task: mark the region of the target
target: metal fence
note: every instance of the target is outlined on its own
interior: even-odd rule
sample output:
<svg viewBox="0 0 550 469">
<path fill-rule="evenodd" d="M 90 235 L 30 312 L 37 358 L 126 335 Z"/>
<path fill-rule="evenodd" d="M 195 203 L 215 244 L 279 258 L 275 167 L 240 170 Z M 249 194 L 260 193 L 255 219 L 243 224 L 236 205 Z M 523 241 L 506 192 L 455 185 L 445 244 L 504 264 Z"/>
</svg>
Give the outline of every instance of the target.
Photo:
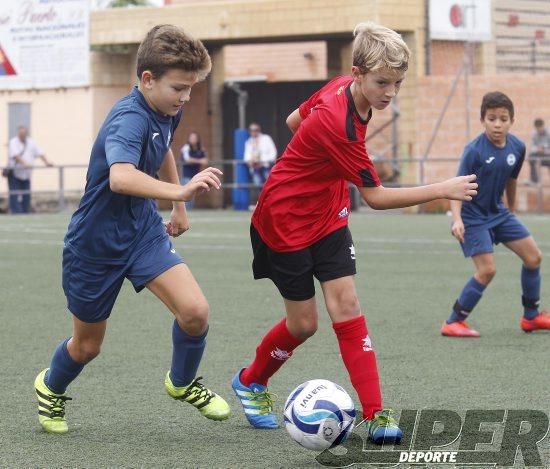
<svg viewBox="0 0 550 469">
<path fill-rule="evenodd" d="M 390 164 L 396 171 L 397 176 L 390 181 L 382 182 L 387 187 L 411 187 L 434 182 L 454 175 L 458 162 L 457 158 L 412 158 L 379 160 L 374 163 Z M 81 170 L 83 174 L 89 166 L 85 164 L 56 166 L 52 168 L 40 167 L 35 167 L 33 171 L 53 170 L 57 172 L 57 185 L 56 189 L 21 191 L 11 191 L 11 195 L 21 195 L 30 193 L 34 196 L 41 196 L 51 201 L 57 201 L 58 210 L 66 209 L 69 197 L 78 198 L 82 195 L 83 189 L 66 189 L 66 174 L 68 170 Z M 246 165 L 242 160 L 227 159 L 219 161 L 213 161 L 211 165 L 222 169 L 225 173 L 223 186 L 224 190 L 241 189 L 247 189 L 258 192 L 262 187 L 252 183 L 234 183 L 237 165 Z M 535 193 L 536 203 L 535 213 L 544 213 L 544 193 L 550 193 L 550 184 L 546 182 L 539 176 L 539 183 L 529 183 L 525 181 L 519 181 L 518 193 L 524 187 L 530 186 L 529 190 Z M 543 167 L 547 167 L 550 176 L 550 156 L 548 157 L 540 157 L 535 160 L 537 172 L 541 175 Z M 7 190 L 0 190 L 0 207 L 7 204 L 9 194 Z M 353 190 L 351 195 L 355 206 L 359 206 L 360 202 L 358 191 Z M 231 194 L 227 194 L 224 200 L 230 202 L 225 205 L 230 206 Z M 435 170 L 436 165 L 444 165 L 444 170 Z M 434 177 L 437 173 L 440 177 Z M 7 181 L 4 186 L 7 188 Z M 179 169 L 181 175 L 181 166 Z"/>
</svg>

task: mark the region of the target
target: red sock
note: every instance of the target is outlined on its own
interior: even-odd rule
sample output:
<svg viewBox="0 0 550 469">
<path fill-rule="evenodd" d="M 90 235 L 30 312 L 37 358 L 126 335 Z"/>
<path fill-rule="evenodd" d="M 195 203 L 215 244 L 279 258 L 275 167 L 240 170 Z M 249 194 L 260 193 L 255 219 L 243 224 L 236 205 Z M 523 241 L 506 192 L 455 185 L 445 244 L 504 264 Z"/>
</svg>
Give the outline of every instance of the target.
<svg viewBox="0 0 550 469">
<path fill-rule="evenodd" d="M 271 329 L 264 337 L 256 350 L 256 355 L 254 361 L 245 369 L 241 373 L 240 379 L 243 384 L 248 387 L 252 383 L 266 385 L 270 377 L 283 365 L 286 360 L 292 356 L 292 351 L 304 341 L 291 335 L 286 326 L 286 317 Z"/>
<path fill-rule="evenodd" d="M 375 352 L 372 348 L 364 315 L 347 321 L 332 324 L 337 337 L 342 357 L 349 374 L 352 383 L 359 397 L 363 410 L 363 418 L 372 419 L 374 412 L 378 411 L 382 409 L 382 400 Z"/>
</svg>

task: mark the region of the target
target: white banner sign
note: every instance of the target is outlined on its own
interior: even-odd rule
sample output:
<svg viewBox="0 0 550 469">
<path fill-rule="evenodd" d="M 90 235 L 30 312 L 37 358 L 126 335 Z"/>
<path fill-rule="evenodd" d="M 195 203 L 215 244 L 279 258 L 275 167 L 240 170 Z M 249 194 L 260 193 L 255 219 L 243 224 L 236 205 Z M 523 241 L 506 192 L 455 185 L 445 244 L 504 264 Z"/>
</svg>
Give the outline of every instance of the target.
<svg viewBox="0 0 550 469">
<path fill-rule="evenodd" d="M 0 89 L 29 89 L 84 86 L 89 85 L 89 0 L 0 0 Z"/>
<path fill-rule="evenodd" d="M 430 38 L 435 39 L 466 41 L 488 41 L 492 39 L 491 30 L 491 0 L 430 0 L 429 10 Z"/>
</svg>

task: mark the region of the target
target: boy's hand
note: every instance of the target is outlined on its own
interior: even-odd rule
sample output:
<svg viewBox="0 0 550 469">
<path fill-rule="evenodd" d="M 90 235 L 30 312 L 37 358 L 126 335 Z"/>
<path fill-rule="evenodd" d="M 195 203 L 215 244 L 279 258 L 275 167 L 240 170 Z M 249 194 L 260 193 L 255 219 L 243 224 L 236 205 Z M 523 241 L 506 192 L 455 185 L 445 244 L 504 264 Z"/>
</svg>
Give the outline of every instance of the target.
<svg viewBox="0 0 550 469">
<path fill-rule="evenodd" d="M 171 216 L 169 221 L 165 223 L 166 231 L 168 235 L 173 237 L 177 237 L 189 230 L 190 226 L 185 208 L 181 209 L 175 207 L 172 211 Z"/>
<path fill-rule="evenodd" d="M 454 237 L 460 242 L 462 243 L 464 242 L 464 238 L 465 228 L 462 220 L 461 219 L 453 222 L 451 228 L 451 232 Z"/>
<path fill-rule="evenodd" d="M 192 200 L 195 196 L 208 191 L 212 188 L 220 189 L 221 183 L 219 177 L 223 175 L 222 171 L 216 168 L 209 167 L 200 172 L 191 179 L 189 183 L 185 184 L 182 188 L 181 200 L 186 201 Z"/>
<path fill-rule="evenodd" d="M 473 197 L 477 195 L 478 184 L 474 182 L 477 178 L 475 174 L 472 175 L 455 177 L 447 180 L 442 183 L 442 197 L 453 200 L 471 201 Z"/>
</svg>

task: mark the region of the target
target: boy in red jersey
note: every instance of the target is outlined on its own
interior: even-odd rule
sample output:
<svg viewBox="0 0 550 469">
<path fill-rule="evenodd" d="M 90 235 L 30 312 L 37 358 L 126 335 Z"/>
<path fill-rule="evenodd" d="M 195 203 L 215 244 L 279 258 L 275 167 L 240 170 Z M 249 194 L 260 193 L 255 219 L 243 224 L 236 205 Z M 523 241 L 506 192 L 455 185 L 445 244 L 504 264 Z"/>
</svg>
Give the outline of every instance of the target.
<svg viewBox="0 0 550 469">
<path fill-rule="evenodd" d="M 252 218 L 251 238 L 254 255 L 253 268 L 255 278 L 271 278 L 284 298 L 286 317 L 271 329 L 258 345 L 255 358 L 250 365 L 237 373 L 231 385 L 243 405 L 247 419 L 255 428 L 276 428 L 278 424 L 272 409 L 272 398 L 267 389 L 268 380 L 292 354 L 293 350 L 316 332 L 317 314 L 313 276 L 320 281 L 325 301 L 339 344 L 342 357 L 361 403 L 369 437 L 376 443 L 400 442 L 403 434 L 387 409 L 383 410 L 376 360 L 354 286 L 355 264 L 355 251 L 351 234 L 347 226 L 350 209 L 348 180 L 356 185 L 367 203 L 375 209 L 398 208 L 422 203 L 441 198 L 469 200 L 476 194 L 475 176 L 463 176 L 427 186 L 408 188 L 384 188 L 368 155 L 365 144 L 366 127 L 374 109 L 385 109 L 398 92 L 407 68 L 410 52 L 402 38 L 392 30 L 372 23 L 362 23 L 355 27 L 351 76 L 337 77 L 312 96 L 288 117 L 287 124 L 295 134 L 281 158 L 274 167 L 264 187 Z"/>
</svg>

